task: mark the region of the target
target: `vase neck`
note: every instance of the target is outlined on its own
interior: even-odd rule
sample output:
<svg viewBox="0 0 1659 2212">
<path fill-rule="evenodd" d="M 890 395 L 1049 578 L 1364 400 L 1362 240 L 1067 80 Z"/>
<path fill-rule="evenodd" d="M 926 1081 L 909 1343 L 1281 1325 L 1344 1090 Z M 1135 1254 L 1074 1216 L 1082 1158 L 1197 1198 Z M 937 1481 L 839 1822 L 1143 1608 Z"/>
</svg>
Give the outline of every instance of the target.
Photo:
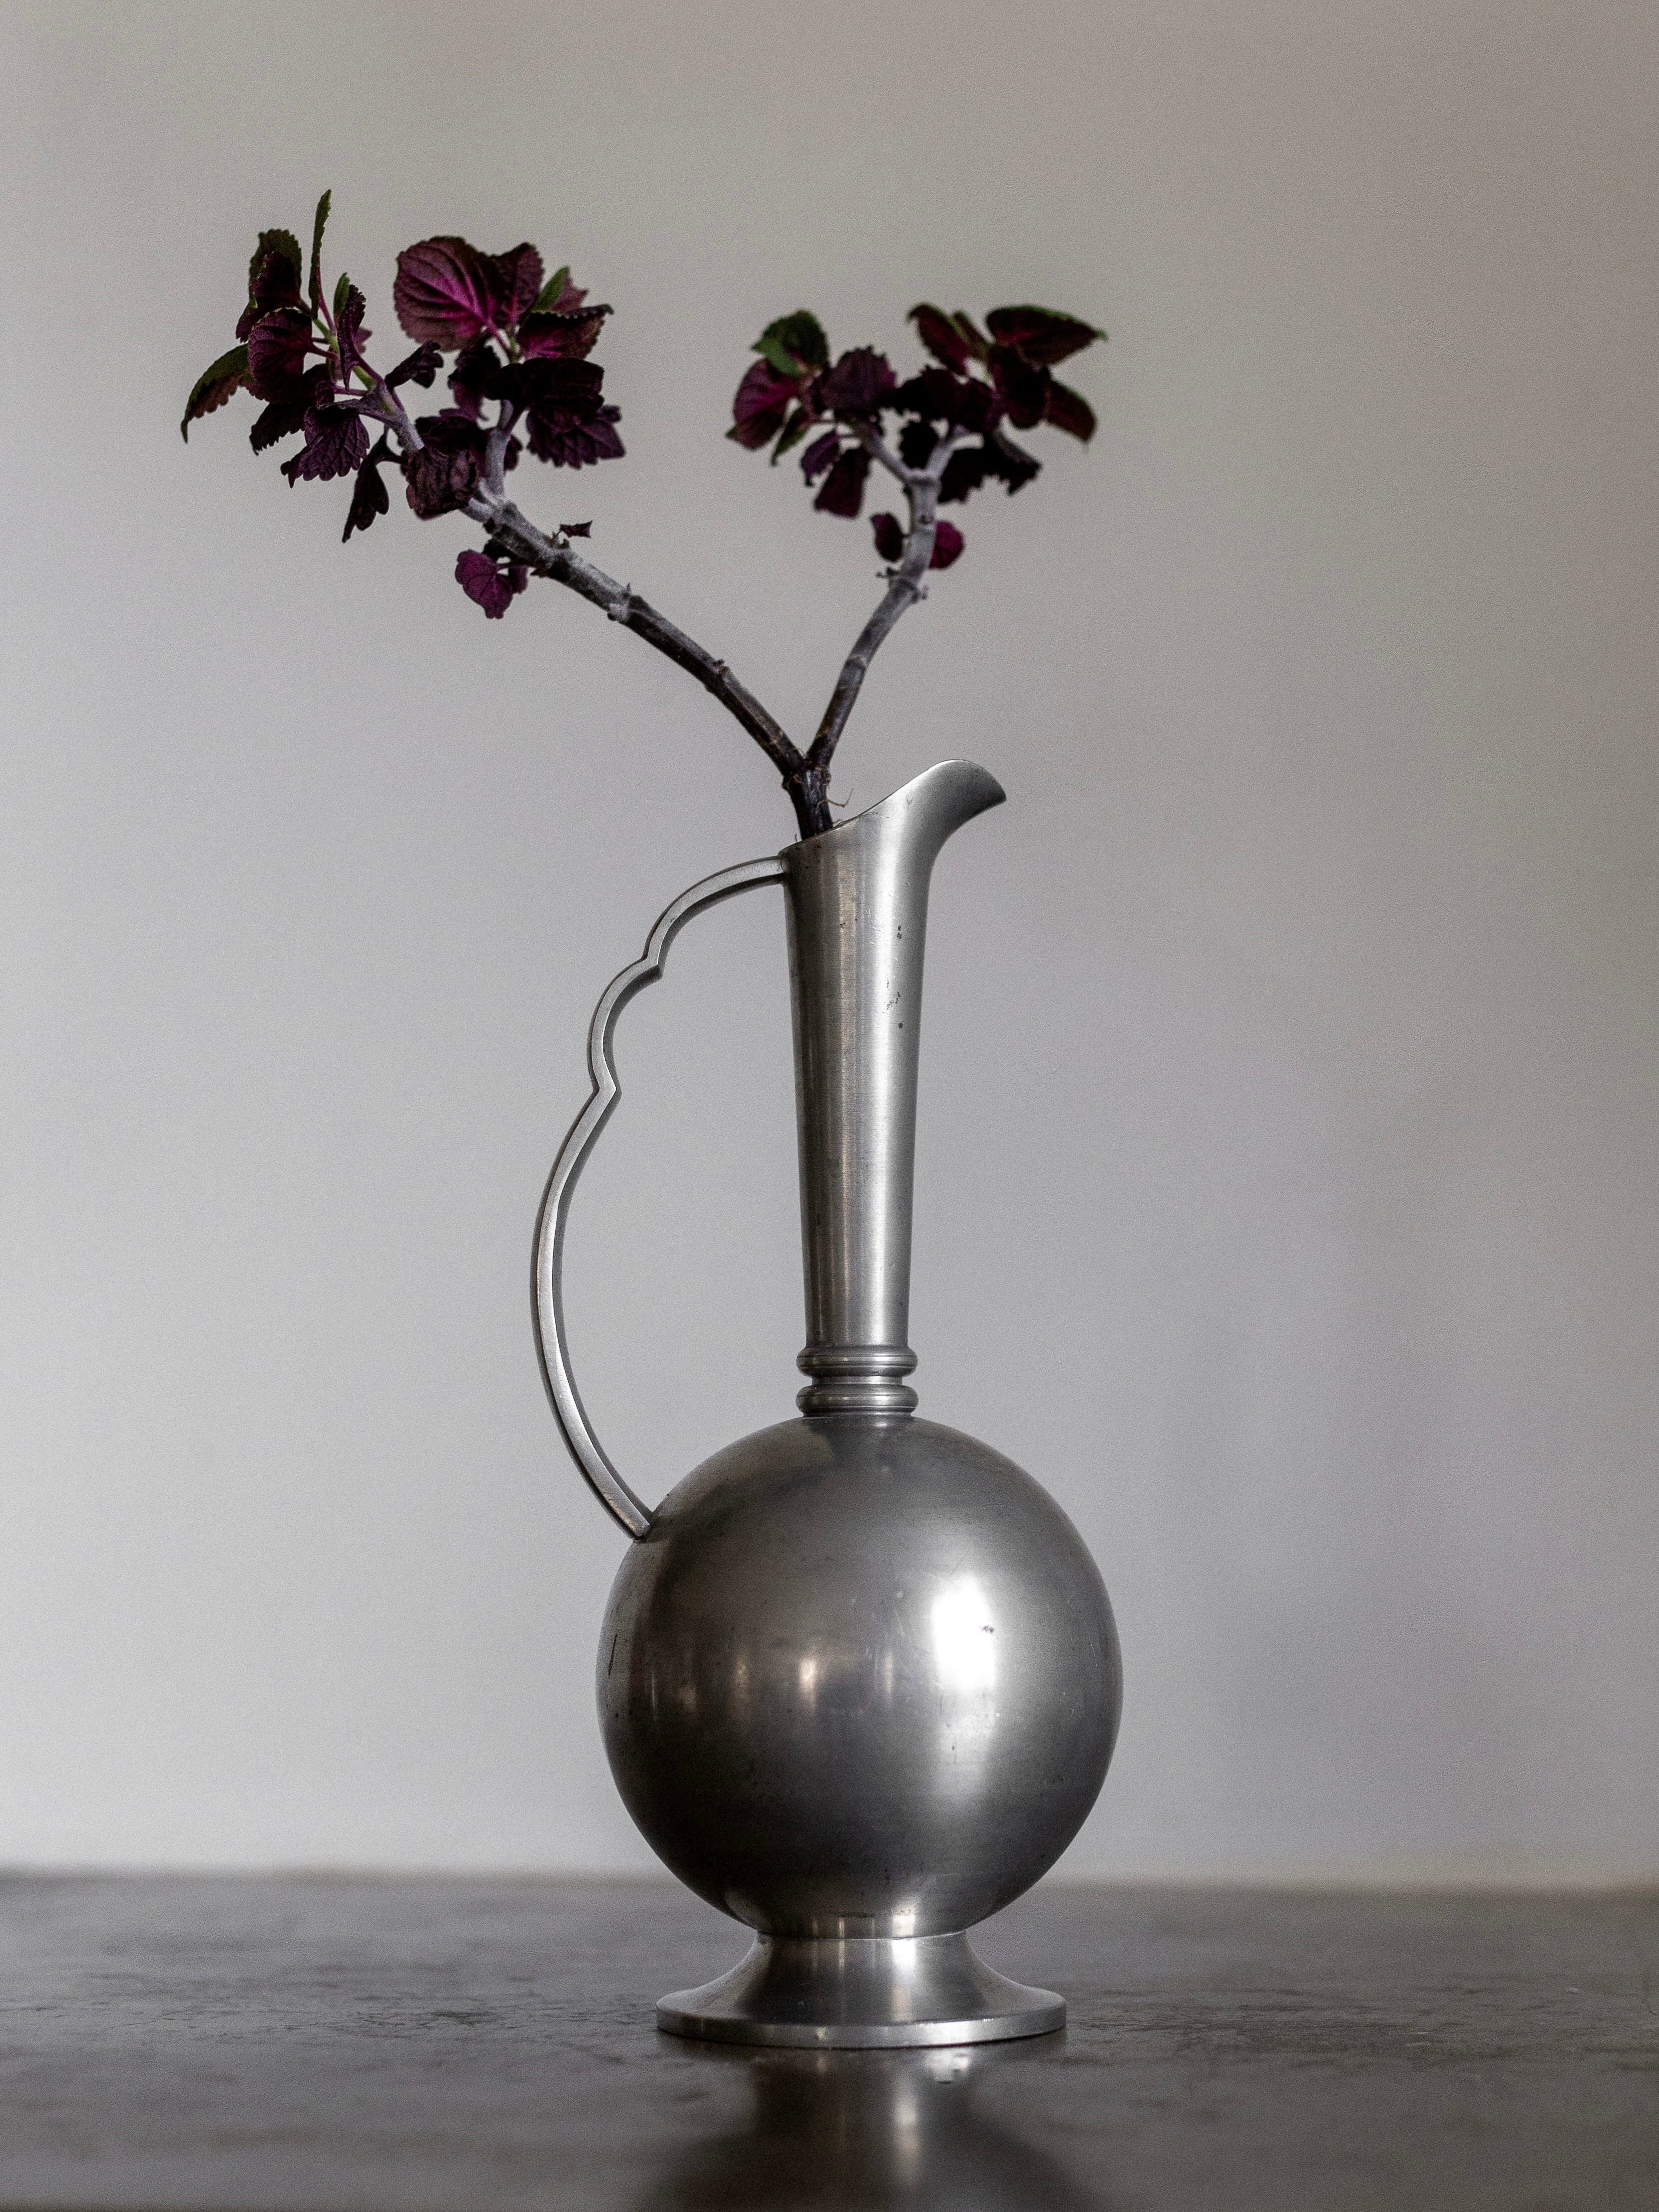
<svg viewBox="0 0 1659 2212">
<path fill-rule="evenodd" d="M 952 831 L 1006 796 L 987 771 L 961 761 L 936 765 L 853 821 L 785 851 L 794 1037 L 807 1340 L 798 1363 L 811 1380 L 797 1398 L 803 1413 L 910 1413 L 917 1397 L 903 1379 L 917 1364 L 908 1340 L 916 1091 L 927 900 L 933 860 Z"/>
</svg>

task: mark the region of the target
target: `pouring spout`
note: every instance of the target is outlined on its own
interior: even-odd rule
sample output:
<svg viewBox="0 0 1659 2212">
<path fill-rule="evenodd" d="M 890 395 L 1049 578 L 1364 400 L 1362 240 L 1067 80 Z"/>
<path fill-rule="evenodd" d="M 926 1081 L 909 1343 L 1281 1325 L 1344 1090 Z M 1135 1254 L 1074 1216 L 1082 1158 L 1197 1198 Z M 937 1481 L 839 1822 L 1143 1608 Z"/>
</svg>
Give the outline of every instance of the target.
<svg viewBox="0 0 1659 2212">
<path fill-rule="evenodd" d="M 903 1378 L 917 1364 L 908 1338 L 916 1092 L 927 901 L 933 861 L 953 831 L 1006 797 L 997 780 L 972 763 L 951 760 L 931 768 L 859 817 L 782 853 L 789 921 L 807 1338 L 798 1364 L 811 1380 L 797 1399 L 803 1413 L 910 1413 L 918 1401 Z"/>
</svg>

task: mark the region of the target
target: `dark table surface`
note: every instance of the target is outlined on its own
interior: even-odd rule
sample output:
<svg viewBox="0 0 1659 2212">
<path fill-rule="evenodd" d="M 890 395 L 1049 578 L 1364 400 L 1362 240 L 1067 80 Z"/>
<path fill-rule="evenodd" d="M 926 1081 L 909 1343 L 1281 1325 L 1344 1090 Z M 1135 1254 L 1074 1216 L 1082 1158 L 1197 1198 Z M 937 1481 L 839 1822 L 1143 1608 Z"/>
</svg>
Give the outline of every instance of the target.
<svg viewBox="0 0 1659 2212">
<path fill-rule="evenodd" d="M 981 1929 L 975 1941 L 991 1964 L 1069 1996 L 1069 2029 L 1023 2044 L 916 2053 L 743 2053 L 674 2041 L 653 2028 L 656 1995 L 708 1978 L 741 1955 L 744 1933 L 673 1888 L 646 1884 L 409 1879 L 22 1878 L 0 1882 L 0 2205 L 369 2209 L 552 2207 L 578 2212 L 830 2206 L 1053 2212 L 1084 2207 L 1328 2212 L 1659 2208 L 1659 1895 L 1504 1896 L 1047 1888 Z"/>
</svg>

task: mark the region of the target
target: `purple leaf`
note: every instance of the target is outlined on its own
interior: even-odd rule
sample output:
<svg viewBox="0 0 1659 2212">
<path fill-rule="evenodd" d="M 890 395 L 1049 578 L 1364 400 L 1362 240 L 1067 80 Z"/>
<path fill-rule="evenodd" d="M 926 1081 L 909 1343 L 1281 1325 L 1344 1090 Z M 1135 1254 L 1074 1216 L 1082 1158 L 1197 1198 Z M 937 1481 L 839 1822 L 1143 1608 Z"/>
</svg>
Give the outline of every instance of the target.
<svg viewBox="0 0 1659 2212">
<path fill-rule="evenodd" d="M 875 548 L 878 557 L 888 563 L 896 562 L 902 554 L 906 533 L 897 517 L 889 512 L 881 512 L 871 517 Z"/>
<path fill-rule="evenodd" d="M 786 416 L 797 395 L 797 380 L 780 375 L 763 359 L 752 363 L 741 380 L 733 401 L 733 423 L 726 434 L 750 451 L 766 446 L 782 427 Z"/>
<path fill-rule="evenodd" d="M 460 354 L 447 380 L 456 407 L 472 420 L 477 420 L 483 399 L 499 393 L 502 364 L 488 342 L 480 340 L 468 345 Z"/>
<path fill-rule="evenodd" d="M 180 426 L 182 437 L 187 442 L 189 424 L 220 407 L 248 382 L 249 359 L 247 348 L 240 344 L 221 356 L 198 380 L 189 395 Z"/>
<path fill-rule="evenodd" d="M 959 446 L 949 456 L 941 478 L 939 501 L 945 504 L 962 502 L 982 484 L 986 473 L 986 453 L 984 445 Z"/>
<path fill-rule="evenodd" d="M 1014 348 L 1030 362 L 1038 366 L 1053 366 L 1105 336 L 1104 332 L 1073 317 L 1030 305 L 994 309 L 986 319 L 991 335 L 1000 345 Z"/>
<path fill-rule="evenodd" d="M 1032 428 L 1043 420 L 1052 378 L 1047 368 L 1034 365 L 1012 348 L 1000 343 L 992 349 L 989 367 L 997 388 L 1006 405 L 1008 418 L 1016 428 Z"/>
<path fill-rule="evenodd" d="M 477 484 L 484 440 L 477 428 L 459 414 L 448 413 L 419 418 L 416 426 L 424 441 L 421 451 L 404 457 L 403 465 L 408 505 L 419 519 L 431 519 L 461 507 Z"/>
<path fill-rule="evenodd" d="M 282 466 L 291 487 L 301 480 L 326 481 L 353 472 L 367 459 L 369 444 L 367 428 L 357 412 L 329 404 L 308 408 L 304 422 L 306 443 L 301 453 Z"/>
<path fill-rule="evenodd" d="M 358 471 L 342 540 L 348 542 L 355 531 L 366 531 L 378 516 L 389 513 L 389 495 L 379 464 L 389 451 L 384 436 Z"/>
<path fill-rule="evenodd" d="M 904 422 L 901 428 L 898 440 L 898 455 L 907 466 L 919 469 L 927 465 L 937 441 L 937 434 L 932 424 L 923 419 Z"/>
<path fill-rule="evenodd" d="M 459 555 L 454 574 L 469 598 L 482 608 L 488 618 L 501 619 L 514 597 L 526 587 L 529 572 L 523 565 L 498 561 L 483 553 L 470 549 Z"/>
<path fill-rule="evenodd" d="M 831 465 L 814 502 L 816 510 L 850 519 L 857 516 L 862 506 L 866 482 L 871 465 L 871 455 L 860 446 L 844 450 Z"/>
<path fill-rule="evenodd" d="M 557 526 L 561 533 L 568 538 L 590 538 L 592 531 L 592 521 L 579 523 L 562 523 Z"/>
<path fill-rule="evenodd" d="M 588 361 L 540 356 L 533 360 L 514 364 L 501 372 L 498 382 L 501 394 L 520 405 L 562 409 L 583 420 L 596 414 L 602 402 L 604 372 L 600 365 Z"/>
<path fill-rule="evenodd" d="M 430 341 L 420 345 L 393 368 L 385 380 L 388 388 L 394 388 L 406 382 L 411 382 L 422 388 L 431 388 L 442 360 L 442 350 Z"/>
<path fill-rule="evenodd" d="M 879 410 L 896 387 L 896 378 L 885 356 L 868 347 L 849 350 L 823 376 L 818 390 L 818 404 L 824 410 L 844 416 L 869 416 Z"/>
<path fill-rule="evenodd" d="M 411 337 L 453 351 L 484 333 L 489 327 L 493 301 L 490 277 L 483 258 L 465 239 L 443 235 L 420 242 L 399 253 L 393 290 L 394 307 L 403 329 Z"/>
<path fill-rule="evenodd" d="M 532 456 L 556 465 L 578 467 L 625 455 L 625 447 L 612 425 L 620 418 L 620 408 L 606 405 L 587 421 L 559 422 L 556 412 L 532 410 L 529 417 L 528 442 Z"/>
<path fill-rule="evenodd" d="M 1046 422 L 1086 443 L 1092 436 L 1097 427 L 1097 419 L 1093 410 L 1081 394 L 1056 380 L 1051 380 L 1044 415 Z"/>
<path fill-rule="evenodd" d="M 955 374 L 941 368 L 930 367 L 896 389 L 891 404 L 902 410 L 932 422 L 947 423 L 975 431 L 983 431 L 1000 402 L 993 388 L 976 378 Z"/>
<path fill-rule="evenodd" d="M 529 313 L 520 325 L 517 336 L 523 358 L 555 357 L 584 358 L 591 352 L 604 327 L 605 319 L 612 311 L 608 305 L 597 305 L 590 309 Z"/>
<path fill-rule="evenodd" d="M 910 310 L 909 319 L 916 324 L 918 336 L 924 347 L 949 370 L 961 372 L 970 356 L 968 340 L 954 321 L 937 307 L 923 302 Z"/>
<path fill-rule="evenodd" d="M 981 448 L 983 475 L 1002 480 L 1011 495 L 1040 474 L 1041 463 L 999 429 L 986 437 Z"/>
<path fill-rule="evenodd" d="M 237 325 L 236 337 L 245 339 L 260 317 L 278 307 L 301 305 L 302 254 L 297 240 L 285 228 L 261 233 L 249 266 L 249 301 Z"/>
<path fill-rule="evenodd" d="M 516 325 L 535 301 L 543 286 L 543 261 L 537 249 L 526 241 L 500 255 L 477 257 L 485 270 L 498 325 L 504 328 Z"/>
<path fill-rule="evenodd" d="M 277 400 L 268 403 L 250 429 L 250 443 L 255 453 L 263 452 L 281 440 L 303 429 L 308 403 L 305 401 Z"/>
<path fill-rule="evenodd" d="M 952 320 L 964 338 L 972 358 L 981 364 L 988 361 L 990 349 L 988 340 L 962 310 L 953 312 Z"/>
<path fill-rule="evenodd" d="M 934 545 L 929 564 L 931 568 L 943 570 L 952 565 L 964 550 L 965 539 L 961 530 L 947 520 L 937 522 Z"/>
<path fill-rule="evenodd" d="M 372 334 L 363 329 L 366 301 L 361 291 L 343 276 L 337 289 L 334 309 L 337 339 L 340 380 L 343 383 L 350 378 L 354 370 L 363 360 L 362 343 Z"/>
<path fill-rule="evenodd" d="M 801 457 L 799 465 L 806 481 L 810 485 L 832 463 L 840 449 L 840 435 L 836 430 L 830 429 L 810 444 Z"/>
<path fill-rule="evenodd" d="M 311 343 L 312 324 L 309 313 L 303 307 L 278 308 L 255 323 L 248 338 L 248 379 L 255 395 L 266 401 L 293 397 L 305 374 L 305 360 Z"/>
</svg>

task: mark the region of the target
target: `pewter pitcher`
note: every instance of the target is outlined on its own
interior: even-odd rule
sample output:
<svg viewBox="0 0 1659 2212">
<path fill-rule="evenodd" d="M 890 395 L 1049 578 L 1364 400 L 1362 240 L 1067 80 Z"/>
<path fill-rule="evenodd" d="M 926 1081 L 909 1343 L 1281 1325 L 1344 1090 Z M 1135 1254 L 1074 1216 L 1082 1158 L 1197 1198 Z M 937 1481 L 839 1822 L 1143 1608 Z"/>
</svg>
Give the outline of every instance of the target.
<svg viewBox="0 0 1659 2212">
<path fill-rule="evenodd" d="M 960 2044 L 1043 2033 L 1064 2022 L 1063 1999 L 994 1974 L 972 1952 L 964 1930 L 1027 1889 L 1068 1844 L 1099 1793 L 1116 1733 L 1121 1674 L 1110 1607 L 1096 1567 L 1066 1516 L 1031 1478 L 984 1443 L 915 1416 L 908 1321 L 916 1092 L 928 886 L 935 858 L 954 830 L 1005 797 L 983 769 L 949 761 L 836 830 L 695 884 L 663 913 L 643 953 L 601 998 L 589 1036 L 592 1095 L 560 1151 L 538 1224 L 535 1304 L 544 1374 L 556 1418 L 583 1475 L 630 1538 L 601 1633 L 598 1688 L 604 1739 L 620 1793 L 651 1845 L 681 1881 L 756 1932 L 748 1957 L 714 1984 L 663 1998 L 657 2020 L 672 2033 L 726 2041 L 817 2045 Z M 618 1474 L 592 1432 L 570 1372 L 562 1308 L 562 1242 L 573 1183 L 620 1094 L 611 1053 L 621 1009 L 660 972 L 673 937 L 695 914 L 741 891 L 776 882 L 785 891 L 793 998 L 806 1322 L 799 1417 L 744 1438 L 705 1461 L 652 1510 Z"/>
</svg>

